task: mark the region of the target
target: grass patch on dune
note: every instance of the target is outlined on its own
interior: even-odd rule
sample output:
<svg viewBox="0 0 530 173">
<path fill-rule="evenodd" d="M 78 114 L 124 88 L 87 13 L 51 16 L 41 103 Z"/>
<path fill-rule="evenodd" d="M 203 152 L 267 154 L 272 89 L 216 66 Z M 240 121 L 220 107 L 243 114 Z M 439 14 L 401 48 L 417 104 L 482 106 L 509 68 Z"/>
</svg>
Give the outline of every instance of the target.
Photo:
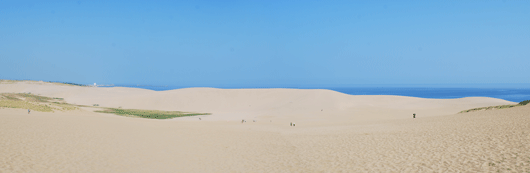
<svg viewBox="0 0 530 173">
<path fill-rule="evenodd" d="M 4 98 L 8 100 L 15 101 L 20 100 L 20 99 L 16 97 L 12 94 L 4 94 L 0 95 L 3 96 L 0 98 Z"/>
<path fill-rule="evenodd" d="M 54 108 L 45 104 L 35 104 L 27 101 L 17 100 L 0 100 L 0 107 L 11 108 L 17 108 L 28 109 L 41 112 L 53 112 L 54 110 Z"/>
<path fill-rule="evenodd" d="M 523 106 L 529 103 L 530 101 L 530 100 L 527 100 L 519 102 L 519 104 L 511 105 L 506 105 L 492 106 L 476 108 L 471 109 L 462 111 L 459 113 L 464 113 L 478 111 L 485 110 L 502 109 L 510 108 L 519 106 Z"/>
<path fill-rule="evenodd" d="M 63 98 L 59 98 L 53 97 L 53 98 L 26 93 L 0 93 L 0 107 L 7 108 L 12 108 L 29 109 L 33 111 L 43 112 L 66 111 L 76 110 L 80 107 L 98 107 L 100 104 L 94 104 L 94 106 L 73 105 L 65 102 Z M 134 109 L 109 108 L 104 108 L 104 106 L 102 110 L 94 112 L 117 114 L 116 115 L 137 117 L 153 119 L 169 119 L 179 117 L 191 116 L 204 115 L 211 115 L 208 113 L 198 113 L 175 111 L 148 110 Z"/>
<path fill-rule="evenodd" d="M 1 96 L 9 100 L 23 100 L 31 102 L 47 102 L 51 100 L 52 100 L 52 98 L 41 96 L 25 93 L 2 93 Z"/>
<path fill-rule="evenodd" d="M 12 84 L 18 82 L 15 80 L 6 80 L 0 79 L 0 84 Z"/>
<path fill-rule="evenodd" d="M 52 100 L 52 98 L 41 96 L 30 94 L 23 93 L 19 93 L 14 95 L 25 98 L 26 101 L 39 102 L 47 102 L 51 100 Z"/>
<path fill-rule="evenodd" d="M 62 103 L 54 102 L 52 105 L 57 107 L 61 109 L 61 110 L 68 111 L 80 109 L 77 106 L 65 103 Z"/>
<path fill-rule="evenodd" d="M 9 108 L 14 108 L 29 109 L 34 111 L 45 112 L 63 111 L 74 110 L 79 109 L 75 106 L 61 101 L 64 99 L 55 98 L 51 98 L 27 93 L 0 93 L 0 107 Z"/>
<path fill-rule="evenodd" d="M 169 119 L 179 117 L 191 116 L 204 115 L 209 115 L 209 113 L 191 113 L 189 112 L 171 111 L 149 110 L 131 109 L 107 108 L 103 109 L 105 110 L 99 111 L 95 111 L 97 112 L 104 113 L 108 113 L 125 116 L 134 116 L 143 118 L 156 119 Z"/>
<path fill-rule="evenodd" d="M 518 106 L 522 106 L 518 104 L 514 104 L 516 105 L 506 105 L 492 106 L 476 108 L 471 109 L 462 111 L 459 113 L 464 113 L 478 111 L 485 110 L 502 109 L 510 108 Z"/>
</svg>

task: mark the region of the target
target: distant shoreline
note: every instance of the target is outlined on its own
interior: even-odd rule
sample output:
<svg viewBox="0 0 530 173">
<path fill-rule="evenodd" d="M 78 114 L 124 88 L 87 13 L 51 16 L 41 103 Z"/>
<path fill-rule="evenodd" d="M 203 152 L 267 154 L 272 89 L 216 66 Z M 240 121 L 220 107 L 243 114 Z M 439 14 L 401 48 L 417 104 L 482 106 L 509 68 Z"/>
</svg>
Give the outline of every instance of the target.
<svg viewBox="0 0 530 173">
<path fill-rule="evenodd" d="M 392 95 L 424 98 L 445 99 L 449 99 L 469 97 L 489 97 L 507 100 L 507 101 L 518 102 L 530 99 L 530 88 L 503 88 L 505 87 L 491 88 L 488 87 L 484 88 L 454 87 L 442 87 L 435 85 L 429 85 L 432 87 L 418 85 L 415 87 L 402 85 L 390 86 L 375 86 L 363 85 L 351 87 L 188 87 L 164 85 L 128 85 L 130 84 L 122 85 L 107 84 L 93 85 L 87 85 L 68 82 L 48 81 L 20 80 L 0 80 L 0 83 L 13 82 L 43 82 L 76 86 L 91 87 L 121 87 L 146 89 L 156 91 L 163 91 L 188 88 L 208 88 L 231 89 L 271 89 L 275 88 L 282 89 L 325 89 L 351 95 Z M 518 84 L 522 86 L 526 84 Z"/>
<path fill-rule="evenodd" d="M 318 88 L 218 88 L 221 89 L 325 89 L 351 95 L 392 95 L 424 98 L 445 99 L 449 99 L 469 97 L 489 97 L 503 99 L 508 101 L 517 102 L 530 99 L 530 89 L 495 88 L 439 88 L 417 87 L 320 87 Z M 165 91 L 177 89 L 194 88 L 204 88 L 202 87 L 173 87 L 169 86 L 165 87 L 159 86 L 151 86 L 147 85 L 143 86 L 137 86 L 131 85 L 129 86 L 111 86 L 114 87 L 125 87 L 146 89 L 156 91 Z M 212 87 L 204 87 L 207 88 L 214 88 Z"/>
</svg>

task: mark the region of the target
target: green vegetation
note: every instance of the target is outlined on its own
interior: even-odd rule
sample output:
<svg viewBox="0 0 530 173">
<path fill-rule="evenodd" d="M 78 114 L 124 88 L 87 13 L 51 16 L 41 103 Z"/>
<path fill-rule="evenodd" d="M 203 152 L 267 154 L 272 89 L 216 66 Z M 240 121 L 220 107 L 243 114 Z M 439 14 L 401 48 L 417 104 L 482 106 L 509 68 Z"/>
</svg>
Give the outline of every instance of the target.
<svg viewBox="0 0 530 173">
<path fill-rule="evenodd" d="M 475 108 L 467 110 L 462 111 L 459 113 L 464 113 L 477 111 L 484 110 L 501 109 L 510 108 L 518 106 L 522 106 L 519 104 L 515 104 L 517 105 L 507 105 L 493 106 L 485 107 Z"/>
<path fill-rule="evenodd" d="M 6 100 L 11 100 L 15 101 L 20 100 L 20 99 L 16 97 L 12 94 L 2 94 L 1 96 L 4 98 L 8 99 Z"/>
<path fill-rule="evenodd" d="M 0 95 L 10 100 L 23 100 L 33 102 L 47 102 L 50 100 L 52 100 L 52 98 L 41 96 L 31 94 L 23 93 L 3 93 Z"/>
<path fill-rule="evenodd" d="M 0 100 L 0 107 L 11 108 L 15 108 L 30 109 L 35 111 L 44 112 L 53 112 L 54 108 L 44 104 L 35 104 L 30 102 L 19 100 Z"/>
<path fill-rule="evenodd" d="M 79 109 L 75 106 L 62 102 L 48 102 L 60 99 L 54 99 L 47 97 L 41 96 L 25 93 L 0 93 L 0 107 L 11 108 L 15 108 L 30 109 L 35 111 L 44 112 L 64 111 L 67 110 L 74 110 Z"/>
<path fill-rule="evenodd" d="M 7 84 L 5 83 L 9 84 L 17 82 L 18 81 L 12 80 L 0 80 L 0 85 L 2 83 Z"/>
<path fill-rule="evenodd" d="M 530 101 L 530 100 L 524 100 L 526 101 L 522 101 L 517 104 L 513 105 L 506 105 L 494 106 L 484 107 L 476 108 L 462 111 L 459 113 L 463 113 L 477 111 L 484 110 L 501 109 L 510 108 L 514 107 L 521 106 L 528 104 Z"/>
<path fill-rule="evenodd" d="M 525 105 L 529 103 L 530 101 L 530 100 L 527 100 L 519 102 L 519 105 Z"/>
<path fill-rule="evenodd" d="M 29 109 L 33 111 L 46 112 L 63 111 L 67 111 L 79 109 L 79 107 L 89 107 L 91 106 L 75 105 L 69 104 L 65 102 L 63 98 L 59 98 L 53 97 L 53 98 L 25 93 L 0 93 L 0 107 L 8 108 L 12 108 Z M 174 111 L 147 110 L 133 109 L 121 109 L 121 105 L 120 108 L 104 108 L 100 111 L 96 111 L 94 112 L 106 113 L 110 113 L 123 116 L 129 116 L 153 119 L 169 119 L 179 117 L 189 116 L 204 115 L 211 115 L 208 113 L 197 113 Z M 99 106 L 99 104 L 94 104 L 93 107 Z"/>
<path fill-rule="evenodd" d="M 55 102 L 57 103 L 53 104 L 52 105 L 57 107 L 61 109 L 59 110 L 68 111 L 80 109 L 77 106 L 66 103 L 59 103 Z"/>
<path fill-rule="evenodd" d="M 52 98 L 41 96 L 30 94 L 22 93 L 18 93 L 20 94 L 16 94 L 14 95 L 19 96 L 25 98 L 26 101 L 39 102 L 47 102 L 51 100 L 52 100 Z"/>
<path fill-rule="evenodd" d="M 129 109 L 128 109 L 106 108 L 105 110 L 101 111 L 97 111 L 95 112 L 106 113 L 110 113 L 118 115 L 127 116 L 127 115 L 145 118 L 154 119 L 169 119 L 179 117 L 189 116 L 204 115 L 209 115 L 209 113 L 194 113 L 175 111 L 169 111 L 151 110 Z"/>
</svg>

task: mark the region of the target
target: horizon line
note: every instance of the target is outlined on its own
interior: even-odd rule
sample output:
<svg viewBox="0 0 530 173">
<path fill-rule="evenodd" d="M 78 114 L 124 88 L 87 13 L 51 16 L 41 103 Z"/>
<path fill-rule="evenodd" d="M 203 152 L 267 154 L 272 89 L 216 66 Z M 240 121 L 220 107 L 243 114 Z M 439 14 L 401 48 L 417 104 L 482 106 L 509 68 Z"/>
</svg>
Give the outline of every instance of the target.
<svg viewBox="0 0 530 173">
<path fill-rule="evenodd" d="M 368 87 L 422 87 L 433 86 L 453 88 L 458 87 L 462 87 L 466 88 L 471 87 L 521 87 L 530 88 L 530 83 L 449 83 L 405 84 L 334 84 L 330 85 L 326 84 L 303 84 L 295 85 L 291 84 L 279 85 L 271 85 L 241 84 L 211 84 L 207 85 L 203 84 L 192 84 L 184 85 L 180 84 L 170 85 L 166 84 L 166 85 L 138 84 L 97 84 L 97 82 L 89 84 L 81 83 L 58 81 L 35 80 L 27 79 L 0 79 L 0 81 L 27 81 L 40 82 L 57 83 L 70 84 L 84 86 L 112 87 L 148 87 L 163 88 L 167 87 L 180 88 L 306 88 L 310 89 L 317 88 L 345 88 Z"/>
</svg>

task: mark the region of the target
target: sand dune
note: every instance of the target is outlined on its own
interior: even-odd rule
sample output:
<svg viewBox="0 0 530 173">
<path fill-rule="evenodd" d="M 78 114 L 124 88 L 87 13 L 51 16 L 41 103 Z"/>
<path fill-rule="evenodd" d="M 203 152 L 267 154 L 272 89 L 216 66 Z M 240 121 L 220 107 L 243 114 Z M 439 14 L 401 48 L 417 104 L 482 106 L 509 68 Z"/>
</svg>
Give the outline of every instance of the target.
<svg viewBox="0 0 530 173">
<path fill-rule="evenodd" d="M 514 103 L 494 98 L 431 99 L 394 96 L 353 96 L 327 90 L 261 89 L 230 90 L 206 88 L 196 88 L 157 92 L 148 90 L 128 88 L 93 88 L 68 86 L 43 83 L 20 83 L 16 84 L 0 84 L 0 92 L 30 92 L 52 97 L 61 97 L 70 103 L 89 105 L 97 103 L 103 106 L 145 109 L 175 110 L 214 113 L 199 120 L 195 117 L 187 117 L 168 120 L 156 120 L 126 117 L 92 112 L 88 109 L 50 113 L 34 112 L 28 115 L 24 109 L 0 109 L 0 172 L 459 172 L 530 171 L 530 106 L 523 106 L 507 109 L 455 114 L 462 110 L 470 108 Z M 240 123 L 241 118 L 259 120 L 255 122 Z M 287 124 L 294 120 L 298 127 L 291 127 Z M 417 113 L 418 118 L 412 120 L 411 113 Z"/>
<path fill-rule="evenodd" d="M 180 89 L 167 91 L 154 91 L 142 89 L 117 87 L 113 88 L 81 87 L 43 83 L 39 84 L 29 83 L 23 84 L 6 84 L 0 85 L 0 92 L 30 92 L 46 96 L 64 98 L 66 102 L 84 105 L 98 104 L 103 107 L 119 107 L 135 109 L 151 109 L 214 113 L 203 120 L 226 121 L 224 120 L 234 121 L 244 119 L 274 120 L 279 121 L 318 122 L 315 124 L 346 123 L 378 120 L 399 119 L 409 119 L 414 112 L 419 117 L 423 117 L 454 114 L 464 110 L 479 107 L 508 104 L 514 104 L 513 102 L 492 98 L 478 97 L 454 99 L 429 99 L 398 96 L 359 96 L 349 95 L 329 90 L 312 89 L 231 89 L 197 88 Z M 185 120 L 188 118 L 181 118 L 176 120 Z"/>
</svg>

